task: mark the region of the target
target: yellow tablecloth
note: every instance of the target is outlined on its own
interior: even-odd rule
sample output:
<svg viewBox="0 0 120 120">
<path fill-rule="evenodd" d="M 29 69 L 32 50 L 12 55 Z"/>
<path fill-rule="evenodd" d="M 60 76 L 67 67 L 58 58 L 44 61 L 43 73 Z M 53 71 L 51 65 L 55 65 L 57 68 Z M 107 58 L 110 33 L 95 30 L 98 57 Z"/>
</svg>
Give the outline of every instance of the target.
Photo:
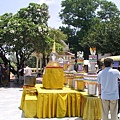
<svg viewBox="0 0 120 120">
<path fill-rule="evenodd" d="M 81 92 L 74 90 L 69 89 L 71 88 L 64 87 L 63 90 L 53 90 L 43 89 L 42 85 L 38 84 L 36 86 L 38 92 L 36 110 L 36 114 L 38 118 L 50 118 L 57 117 L 61 118 L 66 117 L 81 117 L 86 120 L 97 120 L 101 119 L 101 100 L 97 97 L 91 97 L 86 93 L 88 92 Z M 27 114 L 28 112 L 27 106 L 25 105 L 29 105 L 34 106 L 35 104 L 35 99 L 29 101 L 29 103 L 25 103 L 28 102 L 25 98 L 26 94 L 25 90 L 24 89 L 22 97 L 21 102 L 20 108 Z M 35 115 L 35 110 L 29 112 L 31 113 L 31 117 Z M 29 97 L 29 96 L 30 95 L 26 96 Z M 27 117 L 29 116 L 25 116 Z"/>
<path fill-rule="evenodd" d="M 31 118 L 32 117 L 37 117 L 37 109 L 36 111 L 37 105 L 37 96 L 36 95 L 32 95 L 26 94 L 25 99 L 25 104 L 24 102 L 25 107 L 24 105 L 25 110 L 25 114 L 24 112 L 25 117 Z M 32 103 L 32 104 L 31 105 L 31 103 Z"/>
<path fill-rule="evenodd" d="M 85 92 L 81 92 L 81 115 L 84 120 L 101 120 L 102 116 L 102 111 L 101 113 L 102 109 L 101 104 L 101 99 L 96 96 L 90 96 Z"/>
<path fill-rule="evenodd" d="M 49 117 L 47 118 L 58 117 L 63 117 L 67 116 L 69 117 L 73 117 L 77 116 L 80 117 L 80 105 L 81 97 L 80 92 L 73 90 L 72 90 L 69 88 L 64 87 L 63 90 L 51 90 L 43 89 L 38 86 L 36 86 L 38 91 L 38 95 L 37 112 L 37 117 L 40 118 L 45 118 Z"/>
<path fill-rule="evenodd" d="M 52 68 L 46 68 L 45 70 L 45 74 L 43 76 L 42 83 L 44 88 L 51 88 L 56 89 L 63 88 L 64 84 L 64 75 L 63 68 L 59 67 L 61 68 L 50 67 Z"/>
<path fill-rule="evenodd" d="M 37 99 L 36 88 L 33 89 L 32 87 L 32 89 L 28 88 L 24 88 L 23 91 L 21 101 L 20 107 L 24 112 L 25 117 L 29 118 L 36 117 L 37 117 Z M 28 92 L 30 91 L 33 93 Z M 34 91 L 36 92 L 33 92 Z"/>
</svg>

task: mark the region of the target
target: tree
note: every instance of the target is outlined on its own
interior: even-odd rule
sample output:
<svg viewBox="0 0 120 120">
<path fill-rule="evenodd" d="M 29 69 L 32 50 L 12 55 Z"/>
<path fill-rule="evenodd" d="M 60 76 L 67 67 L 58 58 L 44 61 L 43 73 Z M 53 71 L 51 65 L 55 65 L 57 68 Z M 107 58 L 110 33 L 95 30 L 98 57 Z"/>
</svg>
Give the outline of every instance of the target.
<svg viewBox="0 0 120 120">
<path fill-rule="evenodd" d="M 60 27 L 60 28 L 63 32 L 64 33 L 68 35 L 68 42 L 70 45 L 70 49 L 74 52 L 76 52 L 80 50 L 84 51 L 84 58 L 87 59 L 88 59 L 89 52 L 89 48 L 93 46 L 96 47 L 99 52 L 106 52 L 105 45 L 106 43 L 110 43 L 110 37 L 108 37 L 108 34 L 111 35 L 109 30 L 109 33 L 108 31 L 108 27 L 109 25 L 114 23 L 116 18 L 118 18 L 119 14 L 119 10 L 117 9 L 116 5 L 111 2 L 109 2 L 105 0 L 65 0 L 64 2 L 63 0 L 61 5 L 63 8 L 60 13 L 60 17 L 66 27 Z M 108 50 L 111 54 L 114 50 L 109 47 L 107 50 L 107 52 Z M 103 47 L 100 46 L 104 43 Z M 111 43 L 113 41 L 112 39 Z M 116 40 L 118 39 L 117 37 Z M 100 49 L 102 48 L 103 50 Z"/>
<path fill-rule="evenodd" d="M 63 50 L 64 46 L 65 47 L 63 43 L 62 44 L 61 40 L 66 41 L 67 39 L 67 35 L 63 34 L 64 33 L 59 30 L 53 28 L 49 28 L 48 35 L 46 38 L 46 44 L 43 46 L 45 47 L 44 50 L 45 48 L 44 53 L 46 55 L 44 55 L 47 59 L 48 62 L 49 60 L 49 56 L 52 51 L 52 49 L 54 41 L 55 39 L 56 47 L 56 52 L 64 51 Z M 45 64 L 44 66 L 46 66 Z"/>
<path fill-rule="evenodd" d="M 13 17 L 12 14 L 7 14 L 7 13 L 0 17 L 0 27 L 4 29 L 1 29 L 0 32 L 0 38 L 3 44 L 4 44 L 4 48 L 1 46 L 3 50 L 1 53 L 2 60 L 4 57 L 3 55 L 7 52 L 13 52 L 16 54 L 17 62 L 17 68 L 19 69 L 30 56 L 32 52 L 37 51 L 43 52 L 44 51 L 44 47 L 43 47 L 46 41 L 45 37 L 46 37 L 48 33 L 48 28 L 47 23 L 49 16 L 48 11 L 48 7 L 46 4 L 38 5 L 40 4 L 30 3 L 28 7 L 26 8 L 20 9 Z M 5 56 L 6 60 L 6 61 L 4 60 L 6 63 L 9 62 Z M 3 51 L 6 52 L 4 54 Z"/>
<path fill-rule="evenodd" d="M 1 61 L 5 63 L 6 66 L 10 61 L 7 59 L 6 55 L 8 55 L 10 47 L 8 47 L 8 45 L 6 41 L 6 39 L 3 39 L 7 36 L 4 36 L 5 31 L 6 33 L 7 24 L 12 17 L 13 17 L 12 13 L 7 14 L 9 13 L 7 13 L 1 16 L 0 17 L 0 53 Z"/>
<path fill-rule="evenodd" d="M 97 8 L 99 5 L 99 1 L 97 0 L 73 0 L 75 1 L 71 0 L 66 0 L 64 1 L 63 1 L 61 6 L 65 9 L 63 9 L 61 10 L 60 15 L 61 20 L 62 18 L 63 24 L 65 24 L 67 27 L 66 28 L 69 33 L 69 30 L 72 34 L 72 35 L 68 33 L 70 36 L 71 37 L 67 36 L 71 39 L 68 39 L 68 41 L 70 45 L 70 48 L 72 48 L 73 52 L 77 52 L 80 49 L 84 51 L 85 55 L 85 59 L 86 59 L 89 57 L 85 54 L 90 52 L 88 50 L 87 48 L 86 50 L 86 46 L 81 46 L 81 44 L 80 44 L 83 38 L 83 37 L 87 35 L 87 31 L 90 29 L 92 20 L 95 16 L 95 12 Z M 66 31 L 65 33 L 67 34 Z"/>
<path fill-rule="evenodd" d="M 90 45 L 91 46 L 97 47 L 97 51 L 103 54 L 106 53 L 111 53 L 111 55 L 116 55 L 120 54 L 119 50 L 118 50 L 120 45 L 119 43 L 120 34 L 119 32 L 120 28 L 120 24 L 119 20 L 120 20 L 119 14 L 120 16 L 120 12 L 117 8 L 116 5 L 110 2 L 104 1 L 102 1 L 100 5 L 101 7 L 99 8 L 101 8 L 98 12 L 97 14 L 98 16 L 96 20 L 96 23 L 89 29 L 88 34 L 84 39 L 84 44 L 86 44 L 86 43 Z M 116 47 L 117 46 L 119 47 Z"/>
<path fill-rule="evenodd" d="M 25 62 L 31 63 L 29 62 L 32 60 L 30 56 L 32 52 L 42 53 L 43 55 L 43 68 L 45 65 L 45 59 L 47 55 L 47 58 L 52 49 L 53 44 L 54 40 L 54 34 L 56 37 L 55 42 L 56 40 L 56 45 L 57 51 L 61 50 L 63 49 L 62 45 L 60 41 L 61 39 L 64 40 L 67 38 L 61 31 L 55 29 L 49 28 L 48 27 L 47 22 L 49 17 L 48 10 L 48 6 L 45 4 L 39 5 L 34 3 L 30 3 L 28 7 L 20 9 L 15 15 L 9 14 L 7 13 L 1 16 L 0 17 L 0 28 L 1 26 L 0 33 L 0 38 L 2 42 L 1 47 L 1 57 L 6 64 L 12 59 L 7 59 L 8 58 L 4 55 L 7 53 L 8 54 L 9 52 L 9 58 L 14 54 L 16 57 L 16 61 L 17 71 L 12 72 L 15 74 L 18 74 L 18 71 L 20 67 L 24 65 Z M 33 62 L 32 66 L 34 64 Z"/>
</svg>

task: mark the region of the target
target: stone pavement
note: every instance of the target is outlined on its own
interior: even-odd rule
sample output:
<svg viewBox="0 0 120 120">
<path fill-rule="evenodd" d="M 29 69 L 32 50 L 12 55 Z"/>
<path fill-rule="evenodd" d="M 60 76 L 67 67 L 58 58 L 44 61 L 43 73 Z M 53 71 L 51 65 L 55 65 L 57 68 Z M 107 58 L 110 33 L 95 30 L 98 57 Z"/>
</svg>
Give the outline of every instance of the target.
<svg viewBox="0 0 120 120">
<path fill-rule="evenodd" d="M 0 120 L 36 120 L 39 118 L 26 118 L 24 117 L 24 113 L 19 108 L 21 100 L 22 92 L 22 87 L 20 85 L 16 84 L 15 83 L 14 81 L 15 80 L 11 81 L 9 86 L 7 87 L 0 87 Z M 53 120 L 60 120 L 58 119 L 65 120 L 82 120 L 82 118 L 75 117 L 71 118 L 67 118 L 67 117 L 65 118 L 50 118 Z M 42 120 L 51 120 L 48 118 L 44 119 L 39 119 Z M 37 81 L 38 84 L 41 81 Z"/>
</svg>

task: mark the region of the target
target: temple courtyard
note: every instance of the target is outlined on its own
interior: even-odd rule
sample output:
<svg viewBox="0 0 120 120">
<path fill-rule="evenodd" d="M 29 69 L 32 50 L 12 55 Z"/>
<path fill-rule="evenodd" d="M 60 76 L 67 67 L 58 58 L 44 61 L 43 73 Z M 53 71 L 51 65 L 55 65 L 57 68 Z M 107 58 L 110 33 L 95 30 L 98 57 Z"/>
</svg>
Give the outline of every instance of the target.
<svg viewBox="0 0 120 120">
<path fill-rule="evenodd" d="M 21 101 L 22 93 L 23 89 L 22 86 L 17 83 L 16 82 L 15 80 L 11 80 L 9 86 L 5 87 L 0 87 L 0 120 L 36 120 L 39 118 L 25 118 L 24 116 L 24 112 L 19 108 Z M 72 117 L 70 118 L 67 117 L 63 118 L 53 118 L 39 119 L 42 120 L 52 120 L 50 119 L 55 120 L 84 120 L 81 118 L 76 117 Z M 37 79 L 36 83 L 39 84 L 41 83 L 41 78 L 37 78 Z M 110 116 L 109 117 L 110 119 Z"/>
<path fill-rule="evenodd" d="M 22 92 L 23 90 L 21 85 L 20 87 L 20 85 L 15 82 L 17 81 L 12 80 L 11 82 L 10 80 L 10 85 L 7 87 L 0 87 L 0 120 L 35 120 L 35 119 L 37 120 L 38 118 L 25 118 L 24 115 L 23 111 L 19 109 L 20 104 L 21 100 Z M 75 117 L 71 118 L 67 118 L 67 117 L 65 118 L 50 118 L 53 120 L 60 120 L 58 119 L 65 120 L 82 120 L 82 118 Z M 51 120 L 48 118 L 44 119 L 39 119 L 42 120 Z M 40 83 L 40 79 L 39 80 L 38 78 L 37 83 Z"/>
</svg>

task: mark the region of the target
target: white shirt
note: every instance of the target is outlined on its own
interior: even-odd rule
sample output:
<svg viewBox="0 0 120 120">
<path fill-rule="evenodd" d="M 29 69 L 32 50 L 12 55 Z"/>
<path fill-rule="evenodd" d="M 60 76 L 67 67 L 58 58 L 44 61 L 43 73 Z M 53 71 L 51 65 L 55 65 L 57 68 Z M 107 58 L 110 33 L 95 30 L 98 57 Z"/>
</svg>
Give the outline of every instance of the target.
<svg viewBox="0 0 120 120">
<path fill-rule="evenodd" d="M 108 100 L 115 100 L 119 99 L 118 86 L 118 78 L 120 78 L 120 73 L 117 69 L 113 69 L 110 67 L 106 67 L 106 68 L 98 73 L 98 83 L 101 84 L 101 99 Z"/>
<path fill-rule="evenodd" d="M 24 68 L 24 76 L 31 76 L 32 72 L 32 70 L 27 66 L 28 67 Z"/>
</svg>

